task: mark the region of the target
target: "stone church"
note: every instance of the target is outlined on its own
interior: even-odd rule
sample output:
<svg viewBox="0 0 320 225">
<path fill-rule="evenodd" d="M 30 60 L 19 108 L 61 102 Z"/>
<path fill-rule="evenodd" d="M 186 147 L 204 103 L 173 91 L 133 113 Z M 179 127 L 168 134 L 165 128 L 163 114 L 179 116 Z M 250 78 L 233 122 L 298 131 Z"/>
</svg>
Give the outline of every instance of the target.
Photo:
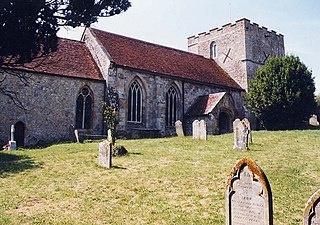
<svg viewBox="0 0 320 225">
<path fill-rule="evenodd" d="M 106 131 L 103 114 L 103 101 L 117 108 L 119 123 L 117 127 L 118 136 L 125 138 L 159 137 L 176 135 L 174 125 L 177 120 L 182 120 L 186 134 L 191 134 L 191 124 L 194 119 L 204 119 L 207 123 L 208 134 L 219 134 L 232 131 L 232 121 L 236 118 L 242 118 L 250 114 L 244 106 L 244 96 L 248 88 L 248 81 L 253 78 L 257 68 L 264 64 L 269 56 L 284 55 L 284 40 L 282 35 L 244 19 L 188 38 L 188 51 L 183 51 L 87 27 L 80 41 L 60 39 L 58 50 L 45 58 L 36 60 L 18 69 L 2 68 L 1 76 L 7 78 L 2 82 L 8 89 L 16 91 L 23 107 L 17 107 L 12 99 L 0 94 L 1 102 L 0 145 L 7 143 L 10 138 L 10 126 L 15 125 L 15 139 L 19 147 L 54 141 L 74 141 L 74 129 L 78 129 L 82 136 L 93 137 L 104 135 Z M 27 77 L 24 83 L 15 76 L 11 76 L 13 72 Z"/>
</svg>

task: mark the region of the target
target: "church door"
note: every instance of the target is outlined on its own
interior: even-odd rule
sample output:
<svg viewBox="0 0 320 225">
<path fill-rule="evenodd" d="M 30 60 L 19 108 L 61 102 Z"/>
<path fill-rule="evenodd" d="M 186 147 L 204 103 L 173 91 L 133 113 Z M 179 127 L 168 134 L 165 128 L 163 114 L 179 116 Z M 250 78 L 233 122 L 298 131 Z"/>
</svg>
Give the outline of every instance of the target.
<svg viewBox="0 0 320 225">
<path fill-rule="evenodd" d="M 219 115 L 219 133 L 222 134 L 230 132 L 230 126 L 229 115 L 227 113 L 223 112 L 222 111 Z"/>
<path fill-rule="evenodd" d="M 23 122 L 20 121 L 16 123 L 15 126 L 14 140 L 15 140 L 18 147 L 20 146 L 24 146 L 25 130 L 25 126 Z"/>
</svg>

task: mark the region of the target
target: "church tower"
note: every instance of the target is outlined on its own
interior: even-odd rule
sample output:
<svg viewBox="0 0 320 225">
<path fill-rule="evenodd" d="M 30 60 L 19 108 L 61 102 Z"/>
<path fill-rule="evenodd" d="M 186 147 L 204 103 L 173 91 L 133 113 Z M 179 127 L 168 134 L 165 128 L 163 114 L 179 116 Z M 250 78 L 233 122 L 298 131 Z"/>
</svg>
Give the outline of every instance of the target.
<svg viewBox="0 0 320 225">
<path fill-rule="evenodd" d="M 261 66 L 265 64 L 266 60 L 271 56 L 279 56 L 285 54 L 284 45 L 284 36 L 273 31 L 268 31 L 266 27 L 261 27 L 257 24 L 253 23 L 246 19 L 242 19 L 233 24 L 230 23 L 225 25 L 220 28 L 216 28 L 206 32 L 188 38 L 188 51 L 197 54 L 202 55 L 207 58 L 211 58 L 217 62 L 242 88 L 248 91 L 248 81 L 254 78 L 255 71 Z"/>
</svg>

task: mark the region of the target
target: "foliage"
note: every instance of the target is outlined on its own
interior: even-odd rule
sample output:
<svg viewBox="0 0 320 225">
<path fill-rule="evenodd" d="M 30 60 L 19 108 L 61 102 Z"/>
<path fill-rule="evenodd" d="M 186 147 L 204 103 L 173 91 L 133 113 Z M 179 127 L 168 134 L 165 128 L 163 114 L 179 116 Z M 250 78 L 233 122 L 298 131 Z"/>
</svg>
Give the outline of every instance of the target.
<svg viewBox="0 0 320 225">
<path fill-rule="evenodd" d="M 104 109 L 104 120 L 106 124 L 107 128 L 111 130 L 112 140 L 112 145 L 116 144 L 115 143 L 116 137 L 116 126 L 117 126 L 119 122 L 117 118 L 117 112 L 116 108 L 113 107 L 108 105 L 107 103 L 103 103 Z"/>
<path fill-rule="evenodd" d="M 88 26 L 97 21 L 99 17 L 109 17 L 127 10 L 131 5 L 129 0 L 41 0 L 1 0 L 0 5 L 0 65 L 3 63 L 13 65 L 16 63 L 20 64 L 27 62 L 40 55 L 45 55 L 57 49 L 57 38 L 56 34 L 60 26 L 69 26 L 73 27 L 84 26 Z"/>
<path fill-rule="evenodd" d="M 123 156 L 128 154 L 128 153 L 127 149 L 123 146 L 122 145 L 118 145 L 113 148 L 113 152 L 112 155 L 115 156 Z"/>
<path fill-rule="evenodd" d="M 169 224 L 206 224 L 221 225 L 225 224 L 225 207 L 226 181 L 234 165 L 244 156 L 250 156 L 263 170 L 267 176 L 271 186 L 273 199 L 274 225 L 302 224 L 303 210 L 307 201 L 312 194 L 319 189 L 320 153 L 319 130 L 307 130 L 303 131 L 265 131 L 253 132 L 254 143 L 250 147 L 251 151 L 233 151 L 233 134 L 209 136 L 207 142 L 194 141 L 192 137 L 130 140 L 117 140 L 117 144 L 126 146 L 131 152 L 125 157 L 113 157 L 113 169 L 106 170 L 97 166 L 98 142 L 79 144 L 74 143 L 60 144 L 41 149 L 0 152 L 0 224 Z"/>
<path fill-rule="evenodd" d="M 316 98 L 317 107 L 318 115 L 319 117 L 320 115 L 320 93 L 319 93 Z"/>
<path fill-rule="evenodd" d="M 314 80 L 311 73 L 298 57 L 295 56 L 271 57 L 264 66 L 257 70 L 255 77 L 249 84 L 249 91 L 246 96 L 247 107 L 252 110 L 255 114 L 262 122 L 265 128 L 273 130 L 282 129 L 290 129 L 297 128 L 303 121 L 307 121 L 311 114 L 315 113 L 315 106 L 314 93 L 315 89 Z"/>
</svg>

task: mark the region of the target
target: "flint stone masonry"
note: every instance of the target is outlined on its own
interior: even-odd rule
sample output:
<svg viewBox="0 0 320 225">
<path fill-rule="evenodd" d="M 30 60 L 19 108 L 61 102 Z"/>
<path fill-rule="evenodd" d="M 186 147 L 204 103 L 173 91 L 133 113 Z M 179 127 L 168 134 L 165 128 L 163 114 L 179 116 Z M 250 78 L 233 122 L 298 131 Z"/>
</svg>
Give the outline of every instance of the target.
<svg viewBox="0 0 320 225">
<path fill-rule="evenodd" d="M 72 127 L 75 123 L 76 105 L 78 93 L 83 86 L 88 86 L 93 92 L 93 98 L 92 125 L 91 134 L 102 134 L 103 124 L 103 108 L 101 102 L 104 101 L 103 96 L 105 83 L 102 81 L 68 77 L 34 73 L 29 73 L 24 76 L 30 76 L 27 87 L 17 77 L 8 75 L 6 80 L 2 83 L 10 90 L 19 90 L 19 98 L 26 108 L 26 110 L 21 109 L 14 105 L 10 99 L 3 95 L 0 96 L 1 116 L 6 119 L 1 121 L 0 130 L 0 143 L 7 143 L 10 138 L 10 134 L 7 129 L 12 125 L 20 121 L 25 124 L 25 133 L 24 142 L 25 146 L 34 145 L 40 142 L 65 141 L 74 141 L 74 130 Z"/>
<path fill-rule="evenodd" d="M 175 122 L 176 133 L 178 137 L 184 137 L 183 126 L 182 122 L 179 120 Z"/>
<path fill-rule="evenodd" d="M 208 32 L 204 32 L 188 38 L 188 47 L 189 51 L 198 54 L 205 56 L 203 57 L 211 58 L 211 52 L 210 45 L 214 42 L 216 46 L 217 56 L 214 60 L 240 84 L 243 89 L 248 90 L 248 80 L 253 79 L 256 70 L 265 63 L 266 59 L 270 56 L 284 55 L 284 40 L 283 35 L 278 34 L 274 31 L 268 31 L 266 27 L 261 27 L 257 24 L 253 23 L 246 19 L 241 19 L 232 24 L 230 23 L 223 26 L 219 29 L 217 28 L 213 29 Z"/>
<path fill-rule="evenodd" d="M 226 225 L 273 225 L 272 195 L 270 186 L 266 176 L 260 167 L 249 157 L 245 157 L 236 164 L 232 170 L 227 183 L 226 196 Z"/>
<path fill-rule="evenodd" d="M 101 167 L 110 168 L 112 167 L 112 145 L 109 141 L 105 140 L 105 141 L 99 143 L 99 153 L 98 162 Z"/>
<path fill-rule="evenodd" d="M 320 225 L 320 190 L 319 190 L 313 194 L 310 198 L 306 204 L 306 206 L 304 212 L 303 225 Z"/>
</svg>

